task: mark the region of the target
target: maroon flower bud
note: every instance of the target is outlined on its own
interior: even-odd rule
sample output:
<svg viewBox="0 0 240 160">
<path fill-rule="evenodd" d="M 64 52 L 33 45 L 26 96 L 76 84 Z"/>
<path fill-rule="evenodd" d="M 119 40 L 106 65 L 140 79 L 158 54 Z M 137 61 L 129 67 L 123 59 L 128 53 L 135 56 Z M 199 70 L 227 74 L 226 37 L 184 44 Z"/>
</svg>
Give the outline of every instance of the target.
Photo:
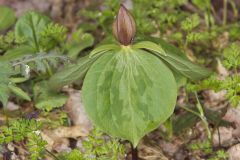
<svg viewBox="0 0 240 160">
<path fill-rule="evenodd" d="M 124 5 L 121 5 L 121 6 L 118 13 L 117 17 L 114 23 L 113 24 L 113 33 L 115 37 L 121 44 L 126 46 L 130 44 L 131 44 L 132 41 L 135 35 L 136 31 L 135 21 L 134 20 L 132 16 L 129 11 L 128 11 Z"/>
</svg>

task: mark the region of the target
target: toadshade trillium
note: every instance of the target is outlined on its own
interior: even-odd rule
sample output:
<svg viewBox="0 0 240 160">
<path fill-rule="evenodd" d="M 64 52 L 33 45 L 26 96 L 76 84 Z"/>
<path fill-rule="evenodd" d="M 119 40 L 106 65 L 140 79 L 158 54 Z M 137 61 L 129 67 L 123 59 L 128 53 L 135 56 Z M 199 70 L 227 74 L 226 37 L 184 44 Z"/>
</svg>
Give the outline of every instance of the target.
<svg viewBox="0 0 240 160">
<path fill-rule="evenodd" d="M 174 110 L 177 96 L 177 88 L 182 84 L 182 80 L 187 79 L 195 81 L 209 76 L 211 72 L 191 62 L 183 53 L 173 46 L 160 39 L 152 38 L 145 38 L 137 43 L 133 43 L 134 38 L 136 31 L 136 26 L 133 17 L 122 4 L 115 21 L 113 24 L 113 34 L 118 42 L 110 44 L 101 45 L 95 49 L 87 56 L 80 59 L 77 64 L 71 65 L 54 75 L 50 80 L 50 86 L 54 88 L 58 88 L 66 84 L 72 83 L 77 80 L 83 80 L 82 94 L 82 98 L 87 114 L 95 125 L 110 135 L 125 139 L 131 141 L 135 148 L 142 137 L 156 128 L 170 117 Z"/>
</svg>

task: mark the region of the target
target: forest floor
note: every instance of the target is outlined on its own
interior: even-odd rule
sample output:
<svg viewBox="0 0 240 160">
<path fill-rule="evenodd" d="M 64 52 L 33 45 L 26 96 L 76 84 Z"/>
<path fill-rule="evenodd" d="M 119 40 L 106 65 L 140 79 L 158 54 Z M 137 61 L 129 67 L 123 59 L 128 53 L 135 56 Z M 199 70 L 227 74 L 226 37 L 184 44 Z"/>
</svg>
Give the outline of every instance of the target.
<svg viewBox="0 0 240 160">
<path fill-rule="evenodd" d="M 174 125 L 174 129 L 170 129 L 165 126 L 161 126 L 156 130 L 145 136 L 138 146 L 138 152 L 140 159 L 147 160 L 166 160 L 170 159 L 177 160 L 203 160 L 207 159 L 216 160 L 226 159 L 235 160 L 240 160 L 240 105 L 233 107 L 226 97 L 227 89 L 223 89 L 216 92 L 211 89 L 203 89 L 197 92 L 205 113 L 204 116 L 195 115 L 191 112 L 186 111 L 183 107 L 188 106 L 196 106 L 196 97 L 192 94 L 188 96 L 184 87 L 179 90 L 177 103 L 175 111 L 171 121 Z M 69 86 L 63 89 L 69 96 L 68 100 L 60 110 L 53 110 L 51 113 L 51 122 L 60 115 L 59 112 L 63 112 L 67 113 L 67 119 L 73 125 L 69 126 L 58 126 L 53 129 L 45 129 L 41 131 L 41 135 L 47 143 L 47 149 L 55 153 L 69 152 L 74 149 L 82 147 L 82 141 L 89 136 L 93 127 L 84 110 L 78 89 L 73 86 Z M 39 11 L 48 15 L 56 22 L 68 28 L 69 37 L 81 24 L 89 21 L 85 17 L 78 14 L 79 10 L 86 8 L 94 4 L 98 5 L 100 2 L 92 0 L 0 0 L 0 5 L 6 5 L 12 7 L 16 12 L 17 17 L 21 16 L 24 12 L 31 10 Z M 34 102 L 27 102 L 19 104 L 13 101 L 9 101 L 7 106 L 8 114 L 12 114 L 8 119 L 15 119 L 14 115 L 19 115 L 19 112 L 31 117 L 37 117 L 41 120 L 45 118 L 42 114 L 39 118 L 40 113 L 34 106 Z M 211 47 L 208 46 L 207 52 L 217 52 L 216 48 L 220 48 L 218 51 L 221 52 L 232 43 L 240 41 L 238 38 L 232 40 L 230 30 L 227 29 L 220 31 L 221 34 L 211 42 Z M 239 72 L 235 73 L 231 70 L 225 67 L 222 60 L 216 60 L 221 56 L 212 54 L 208 60 L 215 59 L 215 64 L 203 62 L 209 68 L 215 71 L 219 79 L 224 79 L 234 74 L 239 76 Z M 21 157 L 17 156 L 25 150 L 18 147 L 13 143 L 3 147 L 2 157 L 7 157 L 6 154 L 9 151 L 17 151 L 14 159 L 24 159 L 24 156 Z M 215 14 L 216 23 L 221 23 L 223 8 L 219 3 L 214 4 L 216 9 L 216 16 Z M 196 57 L 194 51 L 198 49 L 189 47 L 184 49 L 190 59 L 195 61 Z M 126 147 L 125 155 L 127 159 L 131 159 L 131 146 L 126 141 L 120 141 Z M 100 29 L 90 33 L 95 36 L 96 41 L 100 41 L 105 35 Z M 232 19 L 232 13 L 230 9 L 227 20 L 230 24 L 234 24 L 240 20 Z M 191 12 L 197 10 L 188 4 L 180 9 Z M 6 115 L 1 109 L 0 118 L 0 123 L 4 123 Z M 211 141 L 208 141 L 209 136 L 205 124 L 206 120 L 208 125 L 207 129 L 210 130 Z M 170 43 L 177 44 L 171 40 L 169 40 Z M 240 2 L 236 1 L 239 7 Z M 205 47 L 205 44 L 198 47 Z M 165 34 L 171 34 L 170 31 Z M 50 157 L 45 159 L 54 159 Z M 194 109 L 190 111 L 198 111 Z M 172 124 L 167 127 L 172 127 Z M 199 44 L 195 43 L 193 46 Z"/>
</svg>

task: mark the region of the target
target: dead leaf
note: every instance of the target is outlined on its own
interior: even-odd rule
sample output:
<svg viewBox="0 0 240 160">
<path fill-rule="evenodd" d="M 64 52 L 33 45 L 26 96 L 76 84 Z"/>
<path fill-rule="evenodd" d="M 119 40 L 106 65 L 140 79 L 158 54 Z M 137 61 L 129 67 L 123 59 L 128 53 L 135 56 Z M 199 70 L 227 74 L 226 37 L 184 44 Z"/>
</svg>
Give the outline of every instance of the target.
<svg viewBox="0 0 240 160">
<path fill-rule="evenodd" d="M 62 139 L 73 138 L 75 139 L 79 137 L 84 137 L 90 134 L 89 133 L 89 132 L 85 130 L 78 125 L 76 126 L 66 127 L 62 126 L 58 128 L 51 130 L 43 130 L 45 131 L 41 132 L 42 139 L 48 142 L 47 147 L 48 150 L 56 149 L 53 147 L 57 147 L 59 151 L 60 150 L 62 146 L 60 144 L 61 144 Z M 67 147 L 65 146 L 63 146 L 63 147 Z"/>
<path fill-rule="evenodd" d="M 233 146 L 227 151 L 229 155 L 229 160 L 239 160 L 240 158 L 240 144 L 238 144 Z"/>
<path fill-rule="evenodd" d="M 6 109 L 10 111 L 18 110 L 20 107 L 20 106 L 12 102 L 8 102 L 6 106 Z"/>
<path fill-rule="evenodd" d="M 227 147 L 232 145 L 234 141 L 233 135 L 233 131 L 234 129 L 230 127 L 230 128 L 223 127 L 219 127 L 219 129 L 215 131 L 212 138 L 213 138 L 213 145 L 216 147 L 220 145 L 221 146 Z"/>
<path fill-rule="evenodd" d="M 229 108 L 227 112 L 223 118 L 225 120 L 229 122 L 234 123 L 235 127 L 235 128 L 233 132 L 233 137 L 236 138 L 240 138 L 240 109 L 239 107 L 237 108 Z"/>
<path fill-rule="evenodd" d="M 226 93 L 226 91 L 224 90 L 217 92 L 216 92 L 212 90 L 207 90 L 203 91 L 204 100 L 204 105 L 205 107 L 217 110 L 221 109 L 225 107 L 226 107 L 225 97 Z"/>
<path fill-rule="evenodd" d="M 88 117 L 84 107 L 81 100 L 81 95 L 80 91 L 72 89 L 68 89 L 69 97 L 64 107 L 67 113 L 73 124 L 73 125 L 77 125 L 81 126 L 82 130 L 85 130 L 86 132 L 90 132 L 93 128 L 92 124 L 89 118 Z"/>
<path fill-rule="evenodd" d="M 221 79 L 222 79 L 228 76 L 229 74 L 228 70 L 225 68 L 219 58 L 217 58 L 217 69 L 216 67 L 218 74 L 219 74 Z"/>
<path fill-rule="evenodd" d="M 54 142 L 53 147 L 52 147 L 54 151 L 59 152 L 57 153 L 64 152 L 68 152 L 68 154 L 71 150 L 70 146 L 69 148 L 70 143 L 69 145 L 69 140 L 66 138 L 62 138 L 58 139 L 58 140 Z"/>
<path fill-rule="evenodd" d="M 85 130 L 85 129 L 78 125 L 76 126 L 66 127 L 62 126 L 52 130 L 46 130 L 43 132 L 53 139 L 64 138 L 75 138 L 89 135 L 89 132 Z"/>
</svg>

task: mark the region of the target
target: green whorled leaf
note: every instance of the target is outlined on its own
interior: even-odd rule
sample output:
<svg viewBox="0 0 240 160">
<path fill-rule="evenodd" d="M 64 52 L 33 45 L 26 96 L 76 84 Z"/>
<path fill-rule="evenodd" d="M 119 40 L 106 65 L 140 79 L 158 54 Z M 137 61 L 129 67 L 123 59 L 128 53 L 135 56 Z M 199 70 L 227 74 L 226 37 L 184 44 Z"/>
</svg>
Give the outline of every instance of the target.
<svg viewBox="0 0 240 160">
<path fill-rule="evenodd" d="M 121 47 L 119 45 L 115 44 L 104 44 L 106 45 L 102 45 L 93 50 L 90 54 L 90 57 L 94 56 L 96 54 L 100 53 L 104 53 L 111 50 L 117 50 Z"/>
<path fill-rule="evenodd" d="M 15 28 L 15 33 L 16 37 L 23 37 L 27 40 L 28 44 L 29 44 L 33 47 L 38 51 L 39 51 L 39 42 L 41 34 L 48 24 L 51 22 L 49 18 L 46 16 L 37 12 L 31 11 L 30 11 L 26 13 L 17 21 Z"/>
<path fill-rule="evenodd" d="M 156 52 L 159 54 L 166 56 L 167 55 L 165 51 L 162 47 L 161 44 L 158 45 L 150 41 L 144 41 L 140 42 L 136 44 L 133 45 L 134 48 L 143 49 L 145 49 Z"/>
<path fill-rule="evenodd" d="M 163 40 L 158 38 L 146 38 L 149 40 L 156 43 L 157 44 L 161 45 L 161 46 L 165 52 L 166 52 L 167 56 L 163 56 L 162 54 L 155 54 L 159 52 L 154 52 L 155 56 L 156 55 L 163 60 L 163 62 L 169 66 L 172 70 L 177 72 L 181 74 L 183 76 L 193 81 L 196 81 L 207 77 L 211 75 L 212 72 L 207 69 L 200 66 L 192 62 L 178 49 L 174 46 L 170 44 L 169 44 Z"/>
<path fill-rule="evenodd" d="M 31 46 L 25 45 L 21 45 L 21 46 L 8 50 L 4 55 L 0 57 L 0 62 L 3 61 L 10 61 L 15 59 L 20 58 L 23 56 L 30 55 L 34 53 L 35 53 L 36 50 Z"/>
<path fill-rule="evenodd" d="M 49 88 L 50 86 L 51 90 L 57 90 L 61 89 L 64 85 L 70 84 L 79 80 L 83 79 L 90 66 L 99 58 L 101 54 L 100 54 L 89 58 L 89 56 L 88 55 L 84 57 L 80 58 L 76 64 L 71 64 L 67 66 L 62 70 L 53 75 L 50 79 L 48 83 L 49 83 Z"/>
<path fill-rule="evenodd" d="M 10 8 L 5 6 L 0 6 L 0 31 L 4 30 L 8 28 L 13 25 L 16 19 L 14 11 Z"/>
<path fill-rule="evenodd" d="M 62 94 L 58 94 L 49 90 L 49 87 L 47 81 L 43 81 L 35 84 L 33 89 L 34 97 L 35 106 L 39 109 L 49 111 L 53 110 L 52 109 L 60 107 L 64 105 L 68 97 Z"/>
<path fill-rule="evenodd" d="M 31 101 L 31 99 L 27 93 L 25 92 L 20 88 L 14 85 L 10 84 L 9 83 L 8 87 L 10 90 L 12 92 L 19 97 L 25 100 L 30 101 Z"/>
<path fill-rule="evenodd" d="M 187 83 L 187 78 L 183 76 L 181 76 L 183 75 L 175 70 L 172 70 L 172 72 L 174 76 L 178 89 L 179 88 L 183 86 Z"/>
<path fill-rule="evenodd" d="M 109 51 L 102 55 L 90 68 L 84 80 L 82 91 L 84 92 L 82 96 L 84 105 L 89 116 L 97 127 L 114 136 L 120 137 L 129 140 L 136 146 L 141 138 L 147 133 L 155 129 L 173 113 L 177 94 L 177 86 L 173 75 L 170 69 L 157 57 L 142 50 L 125 47 L 117 52 L 115 51 Z"/>
</svg>

